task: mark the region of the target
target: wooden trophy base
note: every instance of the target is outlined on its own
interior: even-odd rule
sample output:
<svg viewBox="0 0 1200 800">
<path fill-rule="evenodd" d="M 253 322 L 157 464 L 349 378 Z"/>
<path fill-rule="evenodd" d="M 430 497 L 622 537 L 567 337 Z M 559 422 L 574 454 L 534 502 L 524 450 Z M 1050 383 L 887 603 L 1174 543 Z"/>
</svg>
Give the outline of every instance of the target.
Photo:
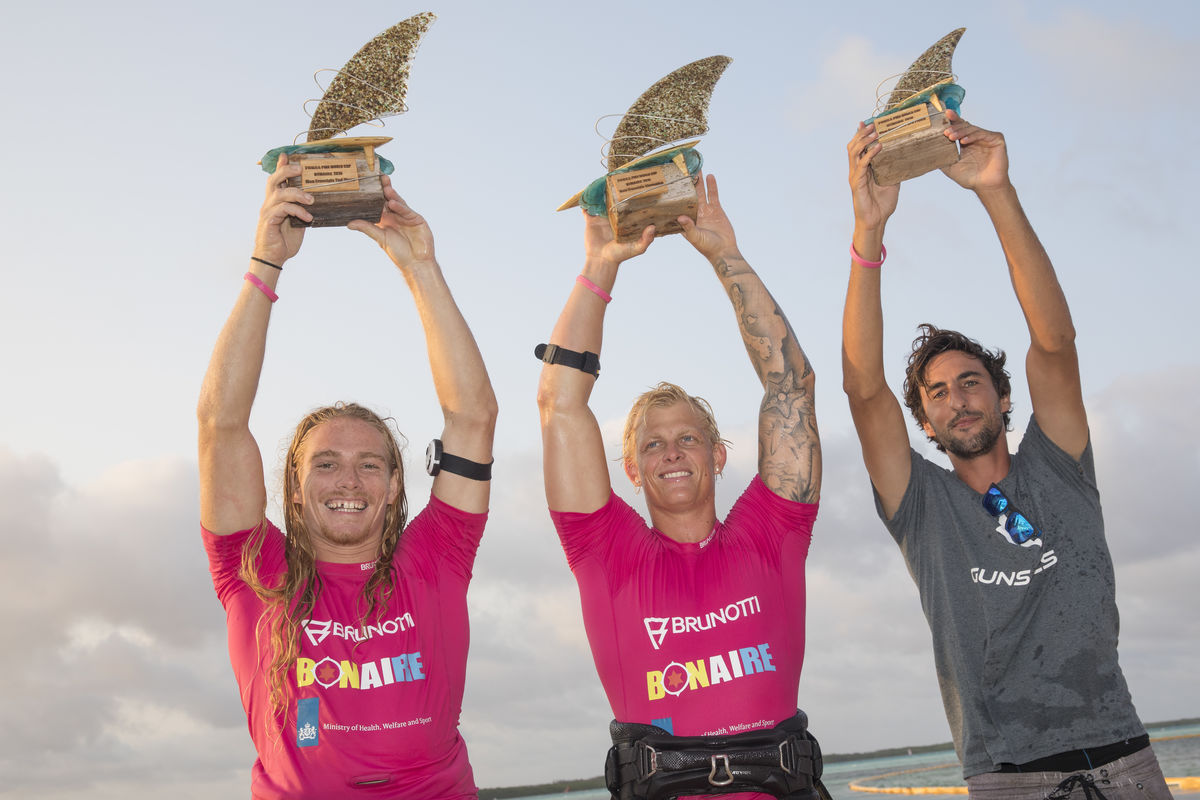
<svg viewBox="0 0 1200 800">
<path fill-rule="evenodd" d="M 374 146 L 390 141 L 390 137 L 354 137 L 326 141 L 339 145 L 339 151 L 323 153 L 295 153 L 290 158 L 291 162 L 300 164 L 303 174 L 289 180 L 289 186 L 303 188 L 314 196 L 314 202 L 306 207 L 314 217 L 311 223 L 293 217 L 292 224 L 301 227 L 328 227 L 343 226 L 353 220 L 378 221 L 385 206 L 378 161 L 374 152 Z"/>
<path fill-rule="evenodd" d="M 677 219 L 681 215 L 695 218 L 698 207 L 698 197 L 693 178 L 688 173 L 681 155 L 674 160 L 663 164 L 607 176 L 607 193 L 608 215 L 615 237 L 620 242 L 638 241 L 645 226 L 654 224 L 657 237 L 682 231 Z"/>
<path fill-rule="evenodd" d="M 945 137 L 944 132 L 950 125 L 943 110 L 926 103 L 910 107 L 875 119 L 876 131 L 883 149 L 871 162 L 875 180 L 879 185 L 894 185 L 934 170 L 952 165 L 959 160 L 958 145 Z"/>
</svg>

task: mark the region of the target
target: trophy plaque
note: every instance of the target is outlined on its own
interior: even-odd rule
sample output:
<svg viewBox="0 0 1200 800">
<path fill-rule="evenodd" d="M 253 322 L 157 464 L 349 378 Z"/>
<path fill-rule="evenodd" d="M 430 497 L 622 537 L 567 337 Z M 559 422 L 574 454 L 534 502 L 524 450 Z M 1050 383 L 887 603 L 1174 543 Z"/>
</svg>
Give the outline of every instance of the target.
<svg viewBox="0 0 1200 800">
<path fill-rule="evenodd" d="M 724 56 L 712 56 L 681 67 L 657 82 L 637 99 L 622 117 L 606 147 L 608 172 L 559 207 L 559 211 L 579 205 L 593 216 L 607 216 L 616 239 L 622 242 L 636 241 L 645 227 L 654 224 L 656 237 L 681 232 L 678 216 L 696 217 L 699 201 L 695 183 L 703 161 L 695 146 L 699 140 L 679 143 L 707 132 L 707 108 L 716 83 L 731 60 Z"/>
<path fill-rule="evenodd" d="M 926 51 L 900 76 L 881 113 L 872 118 L 882 149 L 870 163 L 876 182 L 881 185 L 893 185 L 936 169 L 953 165 L 959 158 L 958 145 L 943 134 L 950 124 L 946 117 L 946 109 L 957 111 L 966 92 L 956 82 L 950 68 L 953 51 L 966 28 L 959 28 L 945 36 Z"/>
<path fill-rule="evenodd" d="M 331 140 L 318 140 L 319 144 L 337 148 L 329 151 L 294 153 L 288 158 L 302 167 L 302 174 L 289 180 L 289 186 L 302 188 L 313 195 L 314 202 L 307 207 L 313 215 L 312 227 L 343 226 L 354 219 L 378 220 L 384 205 L 378 158 L 374 152 L 374 148 L 391 140 L 391 137 L 345 137 Z M 293 218 L 293 225 L 309 226 L 305 221 Z"/>
<path fill-rule="evenodd" d="M 260 162 L 265 172 L 275 172 L 280 153 L 286 153 L 290 162 L 300 164 L 303 174 L 289 180 L 289 186 L 300 187 L 313 195 L 314 202 L 306 207 L 313 217 L 312 223 L 293 217 L 290 222 L 297 227 L 340 227 L 355 219 L 378 220 L 385 207 L 381 176 L 394 172 L 393 164 L 375 152 L 376 147 L 391 141 L 391 137 L 368 136 L 352 137 L 340 135 L 363 122 L 382 126 L 382 118 L 406 112 L 405 98 L 410 65 L 422 37 L 436 17 L 428 12 L 413 16 L 389 28 L 364 45 L 335 75 L 320 100 L 304 103 L 318 102 L 304 143 L 271 149 Z"/>
</svg>

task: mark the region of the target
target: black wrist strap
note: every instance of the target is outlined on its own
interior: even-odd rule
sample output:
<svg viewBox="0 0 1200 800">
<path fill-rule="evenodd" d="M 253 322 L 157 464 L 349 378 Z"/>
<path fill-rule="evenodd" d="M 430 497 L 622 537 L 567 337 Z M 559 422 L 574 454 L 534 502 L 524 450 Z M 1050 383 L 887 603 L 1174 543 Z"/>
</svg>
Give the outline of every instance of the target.
<svg viewBox="0 0 1200 800">
<path fill-rule="evenodd" d="M 564 348 L 557 345 L 544 343 L 536 346 L 534 351 L 535 357 L 546 363 L 567 366 L 593 375 L 598 378 L 600 367 L 599 357 L 597 353 L 586 351 L 582 353 Z"/>
<path fill-rule="evenodd" d="M 462 476 L 477 481 L 491 481 L 493 461 L 485 464 L 443 452 L 440 459 L 440 466 L 442 470 Z"/>
</svg>

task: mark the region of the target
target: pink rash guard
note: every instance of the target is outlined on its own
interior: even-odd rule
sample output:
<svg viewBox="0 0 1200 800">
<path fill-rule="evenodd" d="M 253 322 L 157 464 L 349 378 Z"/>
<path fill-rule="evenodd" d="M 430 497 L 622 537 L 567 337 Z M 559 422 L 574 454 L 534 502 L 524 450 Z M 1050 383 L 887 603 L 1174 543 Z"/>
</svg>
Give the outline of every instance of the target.
<svg viewBox="0 0 1200 800">
<path fill-rule="evenodd" d="M 584 621 L 594 660 L 615 717 L 620 721 L 656 724 L 676 735 L 730 734 L 771 727 L 796 713 L 805 637 L 805 564 L 818 505 L 793 502 L 776 496 L 756 475 L 722 524 L 718 521 L 710 538 L 695 544 L 678 543 L 648 527 L 640 515 L 613 493 L 606 505 L 592 514 L 550 512 L 580 589 Z"/>
<path fill-rule="evenodd" d="M 287 677 L 287 722 L 281 732 L 272 714 L 265 675 L 272 660 L 268 649 L 256 643 L 256 625 L 266 606 L 238 575 L 243 546 L 252 531 L 221 537 L 202 530 L 214 586 L 227 614 L 229 653 L 259 758 L 253 766 L 251 791 L 254 798 L 475 798 L 477 793 L 464 743 L 458 732 L 469 638 L 466 592 L 486 515 L 461 512 L 432 497 L 428 506 L 411 521 L 401 536 L 393 562 L 394 591 L 387 609 L 376 619 L 360 624 L 360 593 L 374 565 L 317 562 L 322 584 L 310 619 L 302 626 L 300 656 Z M 269 522 L 259 558 L 260 576 L 268 585 L 285 570 L 283 534 Z"/>
</svg>

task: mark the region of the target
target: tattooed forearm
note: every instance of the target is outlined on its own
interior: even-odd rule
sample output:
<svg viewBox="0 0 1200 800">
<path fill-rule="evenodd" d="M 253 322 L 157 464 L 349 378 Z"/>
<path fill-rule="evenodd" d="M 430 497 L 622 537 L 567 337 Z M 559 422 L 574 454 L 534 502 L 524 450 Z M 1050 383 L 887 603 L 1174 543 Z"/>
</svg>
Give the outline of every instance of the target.
<svg viewBox="0 0 1200 800">
<path fill-rule="evenodd" d="M 740 274 L 753 273 L 748 264 L 744 259 L 732 257 L 728 259 L 719 256 L 716 260 L 710 262 L 718 276 L 723 279 Z"/>
<path fill-rule="evenodd" d="M 811 367 L 801 374 L 790 372 L 777 383 L 773 383 L 765 394 L 760 411 L 759 438 L 759 473 L 766 484 L 779 495 L 800 502 L 815 502 L 819 496 L 821 475 L 820 446 L 812 392 Z"/>
<path fill-rule="evenodd" d="M 783 497 L 802 502 L 815 502 L 819 497 L 821 477 L 821 459 L 813 396 L 814 378 L 812 367 L 784 313 L 759 278 L 743 259 L 719 259 L 712 262 L 729 296 L 748 355 L 764 390 L 759 419 L 759 474 L 772 491 Z"/>
</svg>

